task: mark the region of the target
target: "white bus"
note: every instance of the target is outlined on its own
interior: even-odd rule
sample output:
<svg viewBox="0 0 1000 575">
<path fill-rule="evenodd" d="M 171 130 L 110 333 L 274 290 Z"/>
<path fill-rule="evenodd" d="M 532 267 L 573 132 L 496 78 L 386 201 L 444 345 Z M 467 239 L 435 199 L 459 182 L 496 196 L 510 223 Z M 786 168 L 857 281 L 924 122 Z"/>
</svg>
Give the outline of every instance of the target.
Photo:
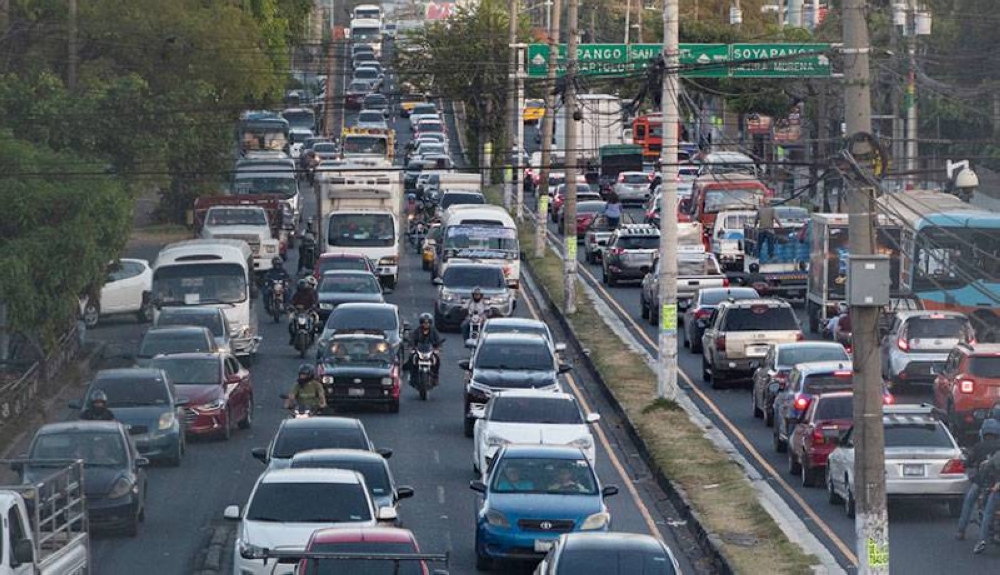
<svg viewBox="0 0 1000 575">
<path fill-rule="evenodd" d="M 353 11 L 352 20 L 359 19 L 372 19 L 382 22 L 383 18 L 383 13 L 380 6 L 373 4 L 360 4 L 355 7 Z"/>
<path fill-rule="evenodd" d="M 353 44 L 365 44 L 371 46 L 376 57 L 381 57 L 382 37 L 382 22 L 377 19 L 357 18 L 351 21 L 350 28 L 350 39 Z"/>
<path fill-rule="evenodd" d="M 152 298 L 154 306 L 154 322 L 163 308 L 196 306 L 222 308 L 230 326 L 233 351 L 237 356 L 255 357 L 260 342 L 254 300 L 256 296 L 252 248 L 243 240 L 215 239 L 195 239 L 170 244 L 161 249 L 153 265 Z"/>
<path fill-rule="evenodd" d="M 517 228 L 513 220 L 503 207 L 491 205 L 456 205 L 446 209 L 441 219 L 441 239 L 437 244 L 438 253 L 436 274 L 440 276 L 449 264 L 457 261 L 495 263 L 499 260 L 503 261 L 503 269 L 508 285 L 515 289 L 519 288 L 520 268 L 520 252 Z"/>
</svg>

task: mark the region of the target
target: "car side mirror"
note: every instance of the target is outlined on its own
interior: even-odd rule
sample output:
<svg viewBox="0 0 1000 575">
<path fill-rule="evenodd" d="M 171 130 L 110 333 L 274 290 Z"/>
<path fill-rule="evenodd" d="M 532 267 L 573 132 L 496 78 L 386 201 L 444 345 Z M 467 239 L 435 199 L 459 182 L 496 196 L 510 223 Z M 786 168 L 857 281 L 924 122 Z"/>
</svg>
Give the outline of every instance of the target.
<svg viewBox="0 0 1000 575">
<path fill-rule="evenodd" d="M 466 359 L 458 362 L 458 365 L 462 370 L 467 371 L 471 371 L 471 365 L 470 360 Z"/>
<path fill-rule="evenodd" d="M 397 499 L 404 499 L 411 498 L 415 495 L 415 491 L 412 487 L 406 486 L 401 486 L 397 488 L 396 493 Z"/>
<path fill-rule="evenodd" d="M 380 448 L 375 450 L 377 453 L 385 459 L 391 458 L 393 454 L 393 450 L 385 448 Z"/>
<path fill-rule="evenodd" d="M 82 402 L 78 400 L 75 400 L 68 402 L 68 408 L 78 410 L 82 409 Z"/>
<path fill-rule="evenodd" d="M 590 424 L 596 423 L 601 420 L 601 415 L 598 413 L 588 413 L 586 416 L 585 421 Z"/>
<path fill-rule="evenodd" d="M 558 373 L 560 374 L 564 374 L 569 372 L 573 370 L 573 365 L 568 363 L 561 363 L 558 367 Z"/>
<path fill-rule="evenodd" d="M 34 544 L 29 538 L 18 539 L 14 546 L 13 553 L 13 562 L 15 567 L 26 564 L 30 564 L 34 562 Z"/>
<path fill-rule="evenodd" d="M 614 485 L 609 485 L 604 487 L 603 487 L 601 492 L 602 498 L 606 498 L 619 494 L 619 488 Z"/>
<path fill-rule="evenodd" d="M 262 447 L 253 448 L 251 452 L 253 457 L 254 458 L 266 464 L 267 462 L 267 449 Z"/>
<path fill-rule="evenodd" d="M 554 348 L 557 353 L 561 353 L 566 351 L 567 347 L 568 346 L 564 343 L 560 342 L 555 344 Z"/>
<path fill-rule="evenodd" d="M 137 457 L 135 461 L 135 466 L 138 468 L 148 467 L 150 464 L 150 460 L 145 457 Z"/>
<path fill-rule="evenodd" d="M 395 522 L 398 518 L 398 514 L 396 510 L 392 507 L 380 507 L 377 511 L 376 517 L 378 521 L 389 522 Z"/>
<path fill-rule="evenodd" d="M 470 489 L 479 493 L 486 493 L 487 487 L 485 483 L 479 480 L 474 480 L 469 482 Z"/>
<path fill-rule="evenodd" d="M 235 505 L 230 505 L 225 508 L 223 515 L 225 519 L 230 520 L 240 520 L 240 510 L 239 506 Z"/>
<path fill-rule="evenodd" d="M 436 286 L 440 286 L 444 285 L 444 284 L 443 280 L 439 277 L 437 277 L 432 280 L 432 284 Z"/>
</svg>

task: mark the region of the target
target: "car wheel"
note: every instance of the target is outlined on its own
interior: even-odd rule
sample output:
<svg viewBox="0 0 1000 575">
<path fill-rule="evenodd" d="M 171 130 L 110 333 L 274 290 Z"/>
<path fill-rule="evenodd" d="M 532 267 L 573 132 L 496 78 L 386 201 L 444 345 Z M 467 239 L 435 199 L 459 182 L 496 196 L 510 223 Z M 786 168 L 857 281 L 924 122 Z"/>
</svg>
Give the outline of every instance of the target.
<svg viewBox="0 0 1000 575">
<path fill-rule="evenodd" d="M 184 452 L 183 445 L 183 439 L 179 439 L 175 451 L 175 453 L 166 460 L 167 465 L 171 467 L 180 467 L 182 457 Z"/>
<path fill-rule="evenodd" d="M 827 467 L 826 478 L 826 482 L 828 494 L 828 502 L 831 504 L 837 504 L 841 502 L 841 498 L 836 492 L 833 485 L 833 480 L 831 474 L 830 476 L 829 467 Z"/>
<path fill-rule="evenodd" d="M 482 546 L 477 535 L 475 544 L 476 560 L 476 569 L 479 571 L 490 571 L 493 567 L 493 559 L 481 552 L 481 548 Z"/>
<path fill-rule="evenodd" d="M 474 420 L 470 418 L 466 417 L 464 420 L 464 433 L 465 437 L 472 438 L 474 435 Z"/>
<path fill-rule="evenodd" d="M 702 378 L 703 382 L 709 382 L 711 379 L 711 372 L 710 367 L 707 360 L 702 355 Z"/>
<path fill-rule="evenodd" d="M 618 285 L 618 279 L 613 273 L 609 273 L 608 276 L 608 280 L 607 282 L 609 286 L 614 287 Z"/>
<path fill-rule="evenodd" d="M 696 337 L 690 341 L 690 351 L 693 353 L 702 353 L 703 347 L 701 341 L 699 337 Z"/>
<path fill-rule="evenodd" d="M 394 414 L 399 413 L 400 405 L 398 400 L 394 400 L 389 406 L 389 412 Z"/>
<path fill-rule="evenodd" d="M 776 421 L 772 434 L 773 444 L 774 450 L 778 453 L 784 453 L 787 448 L 787 444 L 780 437 L 778 430 L 778 424 Z"/>
<path fill-rule="evenodd" d="M 801 471 L 801 465 L 796 456 L 794 449 L 789 448 L 787 451 L 788 467 L 788 471 L 790 475 L 798 475 Z"/>
<path fill-rule="evenodd" d="M 764 408 L 764 421 L 766 427 L 772 427 L 774 423 L 774 414 L 772 408 Z"/>
<path fill-rule="evenodd" d="M 803 487 L 812 487 L 816 486 L 818 478 L 817 475 L 817 470 L 808 465 L 807 461 L 804 456 L 800 462 L 800 473 L 801 483 Z"/>
<path fill-rule="evenodd" d="M 228 407 L 225 412 L 225 421 L 223 426 L 222 437 L 223 440 L 228 441 L 232 438 L 232 429 L 233 425 L 232 414 L 231 410 Z"/>
<path fill-rule="evenodd" d="M 854 518 L 856 509 L 855 502 L 853 495 L 846 477 L 845 478 L 845 486 L 846 496 L 843 498 L 845 515 L 849 518 Z"/>
<path fill-rule="evenodd" d="M 606 268 L 602 266 L 602 282 L 604 285 L 608 285 L 608 277 L 607 270 Z"/>
<path fill-rule="evenodd" d="M 83 318 L 84 323 L 87 328 L 95 328 L 99 322 L 100 314 L 99 304 L 89 300 L 84 307 Z"/>
<path fill-rule="evenodd" d="M 240 421 L 238 425 L 240 429 L 249 429 L 252 427 L 254 412 L 254 404 L 253 397 L 250 397 L 247 407 L 247 412 L 244 418 Z"/>
<path fill-rule="evenodd" d="M 725 378 L 721 376 L 721 374 L 718 370 L 712 369 L 711 372 L 711 388 L 715 390 L 724 389 L 726 382 Z"/>
<path fill-rule="evenodd" d="M 125 528 L 125 532 L 126 536 L 130 537 L 135 537 L 138 535 L 140 519 L 140 510 L 137 508 L 130 518 Z"/>
</svg>

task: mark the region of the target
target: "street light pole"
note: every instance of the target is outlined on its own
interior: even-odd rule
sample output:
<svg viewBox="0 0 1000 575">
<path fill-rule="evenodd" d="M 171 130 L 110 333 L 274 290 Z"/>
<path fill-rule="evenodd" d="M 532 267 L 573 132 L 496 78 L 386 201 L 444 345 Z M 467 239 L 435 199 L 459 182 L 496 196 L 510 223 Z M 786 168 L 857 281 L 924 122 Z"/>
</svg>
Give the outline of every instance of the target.
<svg viewBox="0 0 1000 575">
<path fill-rule="evenodd" d="M 577 181 L 578 148 L 577 139 L 577 123 L 574 117 L 576 110 L 576 85 L 578 34 L 578 0 L 569 0 L 567 17 L 568 21 L 568 37 L 565 91 L 565 155 L 566 173 L 564 213 L 565 244 L 564 263 L 564 313 L 569 315 L 576 313 L 577 248 L 576 235 Z"/>
<path fill-rule="evenodd" d="M 542 142 L 539 180 L 539 184 L 536 188 L 537 200 L 537 210 L 535 236 L 535 258 L 542 258 L 545 254 L 546 236 L 548 212 L 548 183 L 552 160 L 552 143 L 555 120 L 555 111 L 556 95 L 554 95 L 557 76 L 559 49 L 559 33 L 562 7 L 561 0 L 553 0 L 553 18 L 548 29 L 548 44 L 549 52 L 547 74 L 547 80 L 545 84 L 545 112 L 543 117 L 541 134 Z"/>
<path fill-rule="evenodd" d="M 515 124 L 518 119 L 516 87 L 516 61 L 517 50 L 515 46 L 517 39 L 519 0 L 509 0 L 509 35 L 508 42 L 509 50 L 507 98 L 507 118 L 508 126 L 506 142 L 512 143 L 516 136 L 517 128 Z M 509 173 L 505 173 L 504 182 L 504 207 L 509 211 L 511 207 L 516 177 L 516 155 L 512 155 L 510 159 L 501 165 L 509 166 Z M 507 149 L 501 148 L 501 154 L 510 152 L 514 144 L 508 144 Z"/>
</svg>

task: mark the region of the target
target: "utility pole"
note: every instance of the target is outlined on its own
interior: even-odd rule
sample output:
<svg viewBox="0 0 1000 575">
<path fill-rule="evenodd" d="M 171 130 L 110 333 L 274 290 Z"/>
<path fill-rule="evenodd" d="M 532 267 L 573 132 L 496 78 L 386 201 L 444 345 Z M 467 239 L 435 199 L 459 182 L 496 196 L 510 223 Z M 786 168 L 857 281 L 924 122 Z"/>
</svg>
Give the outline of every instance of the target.
<svg viewBox="0 0 1000 575">
<path fill-rule="evenodd" d="M 624 35 L 624 44 L 630 44 L 631 15 L 631 4 L 632 0 L 626 0 L 625 28 Z"/>
<path fill-rule="evenodd" d="M 68 54 L 67 77 L 67 87 L 72 90 L 76 87 L 78 76 L 78 7 L 77 0 L 68 0 Z"/>
<path fill-rule="evenodd" d="M 522 43 L 516 43 L 515 50 L 517 63 L 516 82 L 517 86 L 516 101 L 515 128 L 516 133 L 515 144 L 515 158 L 513 174 L 513 179 L 516 192 L 516 218 L 519 223 L 524 221 L 524 184 L 518 180 L 523 177 L 522 152 L 524 148 L 524 129 L 523 116 L 525 93 L 524 81 L 527 75 L 524 68 L 525 52 L 527 45 Z"/>
<path fill-rule="evenodd" d="M 561 0 L 553 0 L 552 5 L 552 15 L 548 32 L 548 43 L 549 51 L 547 75 L 547 80 L 545 84 L 545 113 L 542 120 L 542 130 L 541 169 L 539 177 L 539 184 L 536 189 L 537 199 L 537 210 L 535 236 L 535 258 L 544 258 L 548 213 L 548 182 L 552 161 L 552 143 L 555 119 L 555 110 L 557 97 L 554 93 L 556 85 L 559 53 L 559 35 L 562 6 Z"/>
<path fill-rule="evenodd" d="M 675 401 L 677 394 L 677 293 L 678 261 L 677 244 L 678 228 L 677 215 L 678 191 L 676 175 L 679 146 L 678 124 L 679 118 L 678 84 L 679 80 L 679 0 L 664 0 L 663 17 L 663 61 L 664 65 L 661 102 L 663 140 L 660 157 L 662 186 L 660 218 L 660 252 L 658 284 L 660 310 L 650 312 L 659 316 L 658 349 L 657 398 Z"/>
<path fill-rule="evenodd" d="M 578 37 L 578 0 L 569 0 L 567 13 L 568 25 L 567 60 L 564 102 L 565 132 L 565 171 L 566 179 L 565 188 L 566 196 L 564 206 L 565 251 L 564 256 L 564 292 L 565 296 L 564 313 L 571 314 L 576 312 L 577 249 L 576 234 L 577 190 L 577 171 L 578 157 L 576 109 L 576 84 Z"/>
<path fill-rule="evenodd" d="M 907 23 L 907 45 L 908 63 L 907 84 L 904 99 L 904 105 L 907 111 L 906 120 L 906 164 L 907 175 L 906 179 L 910 187 L 915 188 L 918 180 L 917 174 L 918 166 L 918 116 L 916 96 L 916 58 L 917 38 L 916 13 L 917 8 L 916 0 L 908 0 L 907 7 L 908 14 Z"/>
<path fill-rule="evenodd" d="M 854 480 L 856 551 L 859 561 L 858 575 L 889 575 L 889 544 L 885 478 L 882 380 L 877 337 L 880 308 L 851 302 L 852 338 L 854 353 L 854 388 L 853 401 L 854 423 L 852 438 L 855 447 Z M 869 56 L 870 44 L 866 18 L 866 0 L 845 0 L 843 29 L 845 64 L 845 121 L 848 135 L 871 133 L 871 105 Z M 862 189 L 852 185 L 847 193 L 849 220 L 849 250 L 852 258 L 874 254 L 874 189 L 862 182 Z"/>
<path fill-rule="evenodd" d="M 507 98 L 508 108 L 507 112 L 509 137 L 505 138 L 505 142 L 510 142 L 508 150 L 512 150 L 517 144 L 513 142 L 516 137 L 518 114 L 517 106 L 516 81 L 517 66 L 515 61 L 517 56 L 517 50 L 515 46 L 517 39 L 519 0 L 509 0 L 509 35 L 508 42 L 509 50 Z M 516 183 L 517 158 L 521 155 L 518 150 L 517 153 L 513 153 L 508 161 L 502 165 L 510 166 L 509 175 L 504 178 L 504 206 L 509 212 L 512 206 L 514 187 Z"/>
</svg>

